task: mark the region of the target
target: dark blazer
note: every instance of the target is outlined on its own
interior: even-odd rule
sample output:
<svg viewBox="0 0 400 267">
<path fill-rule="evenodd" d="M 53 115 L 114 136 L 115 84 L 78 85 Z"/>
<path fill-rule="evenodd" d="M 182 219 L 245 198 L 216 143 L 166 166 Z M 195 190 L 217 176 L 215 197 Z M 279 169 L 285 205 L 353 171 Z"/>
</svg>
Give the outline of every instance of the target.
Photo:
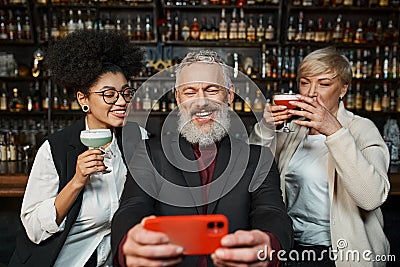
<svg viewBox="0 0 400 267">
<path fill-rule="evenodd" d="M 283 249 L 288 250 L 292 244 L 292 229 L 291 220 L 287 215 L 281 194 L 279 174 L 272 155 L 268 148 L 248 144 L 238 139 L 225 137 L 221 140 L 213 177 L 213 181 L 220 182 L 211 186 L 209 195 L 216 200 L 207 205 L 207 214 L 224 214 L 229 219 L 229 232 L 233 232 L 239 229 L 258 229 L 273 233 L 278 239 Z M 197 164 L 184 159 L 195 160 L 194 152 L 191 145 L 182 137 L 174 133 L 164 136 L 163 144 L 165 149 L 162 153 L 160 143 L 151 141 L 144 145 L 138 146 L 135 157 L 127 164 L 132 176 L 128 175 L 121 200 L 120 207 L 114 215 L 112 226 L 112 240 L 113 252 L 116 253 L 119 244 L 130 228 L 140 222 L 143 217 L 151 215 L 194 215 L 203 213 L 203 207 L 201 206 L 202 194 L 192 191 L 193 187 L 200 186 L 201 182 L 198 170 L 189 171 L 197 168 Z M 181 266 L 196 266 L 198 257 L 186 257 Z M 189 188 L 176 190 L 170 183 L 177 185 Z M 180 151 L 176 150 L 179 143 Z M 182 161 L 187 163 L 182 165 Z"/>
<path fill-rule="evenodd" d="M 78 216 L 82 202 L 83 190 L 82 190 L 67 215 L 64 231 L 55 234 L 51 237 L 39 244 L 32 243 L 26 234 L 23 226 L 17 236 L 16 244 L 16 248 L 8 266 L 18 267 L 16 266 L 30 266 L 34 267 L 39 266 L 44 267 L 49 266 L 53 266 L 73 224 Z M 80 141 L 80 133 L 85 127 L 85 119 L 81 119 L 74 124 L 66 128 L 47 137 L 51 147 L 51 151 L 53 159 L 59 178 L 59 185 L 58 192 L 60 192 L 71 179 L 74 175 L 76 170 L 76 162 L 79 155 L 88 149 Z M 131 135 L 130 142 L 135 143 L 141 139 L 140 131 L 136 123 L 129 123 Z M 118 144 L 122 153 L 122 128 L 116 128 L 116 136 Z"/>
</svg>

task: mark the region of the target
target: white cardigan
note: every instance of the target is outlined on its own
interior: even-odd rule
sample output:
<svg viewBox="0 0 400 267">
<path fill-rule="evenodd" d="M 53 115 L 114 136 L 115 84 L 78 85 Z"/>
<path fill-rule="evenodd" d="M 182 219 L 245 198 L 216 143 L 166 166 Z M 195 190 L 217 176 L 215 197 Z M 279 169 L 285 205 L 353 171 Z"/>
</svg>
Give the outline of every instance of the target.
<svg viewBox="0 0 400 267">
<path fill-rule="evenodd" d="M 337 250 L 336 266 L 342 267 L 347 266 L 385 266 L 384 262 L 373 261 L 376 255 L 388 255 L 390 248 L 389 243 L 383 231 L 383 218 L 380 208 L 387 198 L 390 188 L 387 172 L 389 167 L 390 159 L 389 151 L 378 130 L 372 121 L 353 114 L 345 109 L 343 103 L 340 103 L 337 118 L 343 127 L 335 133 L 327 137 L 325 143 L 329 150 L 328 161 L 330 212 L 330 218 L 331 238 L 333 250 Z M 291 123 L 290 127 L 295 133 L 277 133 L 275 156 L 281 176 L 281 188 L 285 197 L 285 175 L 288 164 L 299 144 L 308 132 L 308 128 Z M 266 127 L 256 123 L 249 142 L 264 145 L 271 144 L 271 131 L 265 131 Z"/>
</svg>

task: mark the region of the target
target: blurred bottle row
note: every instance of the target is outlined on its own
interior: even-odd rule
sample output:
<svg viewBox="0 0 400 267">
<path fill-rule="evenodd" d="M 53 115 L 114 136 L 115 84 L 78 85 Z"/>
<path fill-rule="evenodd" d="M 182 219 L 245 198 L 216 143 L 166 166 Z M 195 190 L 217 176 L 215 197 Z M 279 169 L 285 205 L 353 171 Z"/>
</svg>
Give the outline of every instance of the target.
<svg viewBox="0 0 400 267">
<path fill-rule="evenodd" d="M 68 92 L 66 88 L 63 88 L 60 92 L 55 84 L 54 87 L 49 79 L 48 81 L 36 81 L 30 84 L 29 90 L 25 92 L 21 90 L 17 87 L 7 88 L 6 83 L 2 83 L 0 95 L 0 111 L 19 112 L 25 111 L 29 112 L 46 111 L 50 108 L 53 110 L 80 110 L 80 107 L 75 97 L 72 92 Z"/>
<path fill-rule="evenodd" d="M 400 5 L 400 1 L 398 0 L 292 0 L 291 3 L 294 6 L 302 6 L 306 7 L 315 6 L 326 6 L 326 7 L 330 6 L 337 7 L 342 6 L 353 7 L 351 6 L 360 7 L 397 7 Z"/>
<path fill-rule="evenodd" d="M 33 118 L 10 118 L 3 116 L 0 120 L 0 161 L 9 161 L 32 160 L 37 151 L 37 150 L 44 140 L 43 137 L 49 134 L 64 128 L 73 123 L 73 119 L 60 118 L 52 120 L 49 125 L 47 119 Z"/>
</svg>

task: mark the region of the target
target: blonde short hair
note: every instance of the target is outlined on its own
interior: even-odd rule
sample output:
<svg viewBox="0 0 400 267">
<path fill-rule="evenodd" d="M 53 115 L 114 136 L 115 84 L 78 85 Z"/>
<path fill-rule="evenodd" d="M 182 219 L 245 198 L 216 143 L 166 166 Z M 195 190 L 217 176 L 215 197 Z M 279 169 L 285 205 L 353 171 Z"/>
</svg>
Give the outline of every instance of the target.
<svg viewBox="0 0 400 267">
<path fill-rule="evenodd" d="M 352 77 L 352 72 L 351 65 L 347 57 L 341 54 L 333 47 L 328 47 L 316 50 L 307 55 L 300 64 L 298 68 L 297 75 L 297 82 L 299 82 L 300 78 L 318 75 L 329 72 L 333 74 L 334 77 L 338 77 L 342 86 L 351 83 Z"/>
</svg>

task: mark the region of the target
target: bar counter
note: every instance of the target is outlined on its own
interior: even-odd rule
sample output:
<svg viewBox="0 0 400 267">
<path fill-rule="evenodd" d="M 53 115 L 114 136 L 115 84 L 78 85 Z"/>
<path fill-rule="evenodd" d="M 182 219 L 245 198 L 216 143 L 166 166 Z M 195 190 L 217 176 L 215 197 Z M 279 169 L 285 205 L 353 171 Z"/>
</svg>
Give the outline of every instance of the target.
<svg viewBox="0 0 400 267">
<path fill-rule="evenodd" d="M 25 189 L 28 178 L 28 174 L 22 173 L 24 174 L 0 174 L 0 197 L 22 197 Z M 390 195 L 400 195 L 400 173 L 389 173 L 389 177 L 391 185 Z"/>
</svg>

